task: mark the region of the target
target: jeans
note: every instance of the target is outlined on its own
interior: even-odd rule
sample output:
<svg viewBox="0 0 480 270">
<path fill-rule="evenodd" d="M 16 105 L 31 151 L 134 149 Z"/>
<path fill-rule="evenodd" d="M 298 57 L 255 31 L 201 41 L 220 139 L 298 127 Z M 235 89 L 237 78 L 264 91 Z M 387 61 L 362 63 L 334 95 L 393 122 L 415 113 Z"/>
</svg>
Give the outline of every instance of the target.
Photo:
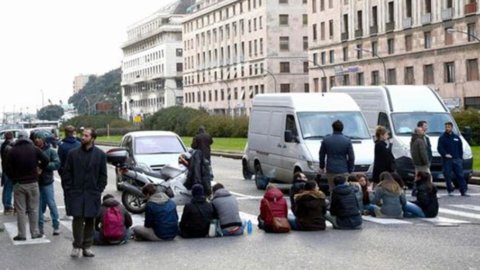
<svg viewBox="0 0 480 270">
<path fill-rule="evenodd" d="M 128 241 L 131 235 L 130 230 L 127 228 L 125 228 L 125 235 L 123 239 L 119 241 L 109 241 L 104 239 L 102 233 L 99 231 L 95 231 L 94 236 L 94 245 L 113 245 L 120 244 L 120 243 Z"/>
<path fill-rule="evenodd" d="M 39 234 L 38 227 L 38 220 L 39 198 L 40 197 L 39 192 L 38 184 L 36 181 L 35 183 L 25 184 L 14 184 L 14 200 L 15 208 L 17 212 L 17 219 L 18 237 L 26 237 L 26 228 L 27 214 L 30 228 L 30 232 L 33 237 Z"/>
<path fill-rule="evenodd" d="M 468 188 L 465 181 L 463 174 L 463 160 L 459 158 L 453 159 L 444 158 L 443 161 L 443 171 L 446 182 L 448 192 L 453 192 L 454 188 L 452 186 L 452 182 L 451 178 L 452 176 L 452 172 L 454 173 L 459 185 L 459 190 L 462 195 L 466 192 Z"/>
<path fill-rule="evenodd" d="M 292 216 L 294 217 L 288 217 L 288 221 L 290 226 L 292 230 L 299 230 L 299 227 L 296 221 L 296 217 Z"/>
<path fill-rule="evenodd" d="M 76 248 L 86 249 L 90 248 L 93 244 L 94 234 L 94 223 L 95 219 L 87 217 L 74 217 L 72 223 L 72 229 L 74 241 L 73 242 L 73 247 Z"/>
<path fill-rule="evenodd" d="M 52 223 L 53 229 L 58 231 L 59 227 L 59 216 L 57 207 L 55 201 L 54 188 L 54 184 L 53 183 L 43 186 L 39 186 L 40 190 L 40 197 L 39 220 L 39 227 L 40 231 L 43 231 L 44 218 L 43 216 L 48 205 L 48 209 L 49 207 Z"/>
<path fill-rule="evenodd" d="M 230 227 L 222 229 L 222 232 L 223 236 L 236 236 L 243 235 L 244 231 L 246 225 L 245 222 L 242 222 L 242 226 L 238 226 Z"/>
<path fill-rule="evenodd" d="M 2 201 L 4 209 L 5 210 L 9 209 L 13 209 L 12 201 L 13 193 L 13 184 L 10 178 L 4 173 L 3 172 L 2 177 L 4 182 L 2 194 Z"/>
<path fill-rule="evenodd" d="M 406 205 L 403 207 L 404 217 L 411 218 L 419 217 L 420 218 L 424 218 L 425 216 L 425 215 L 422 209 L 417 205 L 411 202 L 407 201 Z"/>
</svg>

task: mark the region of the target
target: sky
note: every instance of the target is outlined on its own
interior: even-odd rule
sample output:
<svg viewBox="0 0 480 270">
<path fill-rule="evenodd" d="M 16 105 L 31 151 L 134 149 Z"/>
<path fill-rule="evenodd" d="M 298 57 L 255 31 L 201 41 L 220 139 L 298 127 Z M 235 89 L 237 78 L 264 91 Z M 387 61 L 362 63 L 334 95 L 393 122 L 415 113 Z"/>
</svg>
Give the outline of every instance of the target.
<svg viewBox="0 0 480 270">
<path fill-rule="evenodd" d="M 45 107 L 50 99 L 53 104 L 59 104 L 60 99 L 64 104 L 73 93 L 73 81 L 75 76 L 81 74 L 92 74 L 101 75 L 120 66 L 122 58 L 121 44 L 127 40 L 127 28 L 142 19 L 154 13 L 165 5 L 170 4 L 173 0 L 90 0 L 76 1 L 54 0 L 17 0 L 13 1 L 1 1 L 0 6 L 0 32 L 2 36 L 0 44 L 0 113 L 14 111 L 33 112 L 42 107 L 42 91 Z"/>
</svg>

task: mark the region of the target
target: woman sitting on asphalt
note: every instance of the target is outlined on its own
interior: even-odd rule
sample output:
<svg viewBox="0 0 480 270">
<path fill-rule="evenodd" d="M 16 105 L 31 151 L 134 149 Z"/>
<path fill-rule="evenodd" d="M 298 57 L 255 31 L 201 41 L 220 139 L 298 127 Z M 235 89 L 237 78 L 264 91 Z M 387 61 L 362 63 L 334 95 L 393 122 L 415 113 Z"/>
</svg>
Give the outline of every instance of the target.
<svg viewBox="0 0 480 270">
<path fill-rule="evenodd" d="M 325 198 L 325 194 L 319 190 L 317 183 L 311 180 L 306 182 L 304 191 L 294 196 L 295 202 L 295 206 L 293 210 L 295 218 L 289 220 L 290 225 L 293 230 L 303 230 L 308 231 L 321 230 L 325 230 L 326 226 L 325 221 L 326 205 Z"/>
<path fill-rule="evenodd" d="M 413 201 L 414 204 L 421 208 L 422 213 L 424 217 L 432 218 L 437 216 L 438 214 L 439 207 L 437 195 L 437 191 L 436 187 L 432 184 L 431 179 L 431 175 L 427 173 L 422 172 L 418 172 L 416 182 L 416 201 Z"/>
<path fill-rule="evenodd" d="M 203 237 L 207 236 L 211 220 L 213 219 L 213 208 L 212 204 L 206 201 L 206 199 L 203 186 L 200 184 L 195 184 L 192 188 L 192 198 L 191 202 L 185 205 L 180 222 L 180 226 L 181 236 L 185 238 L 196 238 Z"/>
<path fill-rule="evenodd" d="M 269 184 L 260 205 L 260 214 L 258 217 L 259 224 L 258 225 L 259 228 L 264 230 L 267 232 L 275 232 L 274 228 L 273 223 L 274 218 L 283 218 L 286 220 L 288 213 L 288 208 L 287 203 L 283 196 L 283 192 L 272 184 Z"/>
<path fill-rule="evenodd" d="M 384 172 L 380 174 L 380 181 L 371 194 L 370 192 L 370 199 L 371 203 L 368 208 L 369 212 L 373 215 L 377 217 L 394 218 L 403 218 L 403 208 L 406 204 L 406 199 L 404 191 L 397 182 L 393 179 L 392 175 L 388 172 Z M 376 205 L 381 203 L 381 206 Z"/>
</svg>

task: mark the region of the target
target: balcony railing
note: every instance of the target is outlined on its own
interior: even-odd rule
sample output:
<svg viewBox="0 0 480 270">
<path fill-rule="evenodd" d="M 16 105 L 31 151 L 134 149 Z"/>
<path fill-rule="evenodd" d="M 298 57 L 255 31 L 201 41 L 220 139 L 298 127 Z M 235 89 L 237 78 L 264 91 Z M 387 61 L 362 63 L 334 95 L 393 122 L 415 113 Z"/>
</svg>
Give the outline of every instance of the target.
<svg viewBox="0 0 480 270">
<path fill-rule="evenodd" d="M 443 10 L 442 9 L 441 16 L 441 17 L 443 21 L 447 20 L 451 20 L 453 17 L 453 8 L 448 8 Z"/>
<path fill-rule="evenodd" d="M 409 17 L 404 19 L 403 18 L 402 25 L 404 29 L 409 28 L 413 27 L 412 26 L 412 19 L 413 18 Z"/>
<path fill-rule="evenodd" d="M 343 32 L 345 33 L 341 33 L 341 40 L 344 41 L 348 40 L 349 37 L 348 32 Z"/>
<path fill-rule="evenodd" d="M 359 29 L 355 30 L 355 38 L 361 38 L 363 35 L 363 29 Z"/>
<path fill-rule="evenodd" d="M 473 3 L 466 4 L 464 7 L 464 14 L 467 15 L 474 15 L 477 11 L 477 2 L 471 2 Z"/>
<path fill-rule="evenodd" d="M 370 35 L 376 35 L 378 32 L 378 25 L 372 25 L 374 26 L 370 26 Z"/>
<path fill-rule="evenodd" d="M 426 13 L 428 14 L 423 14 L 421 18 L 421 21 L 422 25 L 430 24 L 432 20 L 432 18 L 431 13 Z"/>
<path fill-rule="evenodd" d="M 390 32 L 394 30 L 395 26 L 395 24 L 392 20 L 392 22 L 387 22 L 386 25 L 386 32 Z"/>
</svg>

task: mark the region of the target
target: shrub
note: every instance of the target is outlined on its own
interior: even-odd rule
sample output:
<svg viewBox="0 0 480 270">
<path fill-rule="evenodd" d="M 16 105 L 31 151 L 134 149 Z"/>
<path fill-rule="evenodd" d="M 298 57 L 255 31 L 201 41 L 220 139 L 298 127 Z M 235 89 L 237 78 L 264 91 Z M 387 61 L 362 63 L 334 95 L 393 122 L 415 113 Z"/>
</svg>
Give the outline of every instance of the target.
<svg viewBox="0 0 480 270">
<path fill-rule="evenodd" d="M 107 115 L 81 115 L 83 116 L 78 116 L 70 119 L 62 124 L 62 128 L 67 125 L 71 125 L 77 128 L 84 127 L 92 127 L 98 130 L 98 129 L 105 128 L 105 130 L 108 124 L 112 128 L 133 128 L 134 126 L 129 122 L 119 118 L 115 116 Z"/>
<path fill-rule="evenodd" d="M 465 127 L 470 127 L 472 131 L 472 139 L 471 143 L 472 145 L 476 145 L 480 144 L 480 112 L 476 110 L 470 109 L 468 110 L 457 112 L 453 112 L 453 115 L 458 125 L 461 132 L 463 132 Z"/>
</svg>

